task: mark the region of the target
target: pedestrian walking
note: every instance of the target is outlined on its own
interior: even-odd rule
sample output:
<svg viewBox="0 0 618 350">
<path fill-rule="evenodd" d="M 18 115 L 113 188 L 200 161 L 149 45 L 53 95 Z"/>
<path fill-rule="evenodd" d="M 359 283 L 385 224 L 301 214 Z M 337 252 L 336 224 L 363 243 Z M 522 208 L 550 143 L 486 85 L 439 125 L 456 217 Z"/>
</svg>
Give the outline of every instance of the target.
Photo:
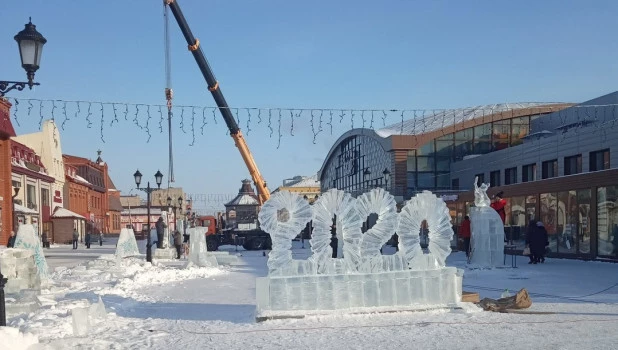
<svg viewBox="0 0 618 350">
<path fill-rule="evenodd" d="M 471 228 L 471 224 L 469 216 L 465 216 L 465 217 L 460 226 L 459 231 L 459 235 L 461 239 L 462 237 L 463 243 L 463 247 L 467 258 L 469 258 L 470 254 L 470 250 Z"/>
<path fill-rule="evenodd" d="M 177 259 L 180 259 L 181 253 L 182 241 L 182 237 L 181 233 L 177 230 L 176 230 L 173 235 L 174 245 L 176 249 L 177 253 Z"/>
<path fill-rule="evenodd" d="M 77 230 L 78 229 L 74 229 L 73 233 L 72 238 L 73 249 L 77 249 L 78 245 L 79 234 Z"/>
<path fill-rule="evenodd" d="M 88 231 L 87 232 L 85 238 L 85 244 L 87 249 L 90 249 L 91 239 L 91 234 L 90 230 Z"/>
<path fill-rule="evenodd" d="M 7 248 L 13 248 L 15 243 L 16 237 L 16 235 L 14 231 L 11 231 L 11 234 L 8 240 L 7 244 Z"/>
<path fill-rule="evenodd" d="M 42 242 L 43 248 L 50 248 L 50 242 L 49 244 L 48 234 L 47 232 L 43 232 L 42 237 Z"/>
</svg>

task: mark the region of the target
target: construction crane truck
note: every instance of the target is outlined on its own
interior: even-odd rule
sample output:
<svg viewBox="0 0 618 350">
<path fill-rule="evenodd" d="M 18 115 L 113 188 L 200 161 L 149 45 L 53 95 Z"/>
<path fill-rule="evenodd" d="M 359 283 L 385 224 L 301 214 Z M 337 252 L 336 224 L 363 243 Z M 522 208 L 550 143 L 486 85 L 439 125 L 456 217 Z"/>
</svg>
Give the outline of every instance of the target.
<svg viewBox="0 0 618 350">
<path fill-rule="evenodd" d="M 257 190 L 258 201 L 260 206 L 269 199 L 270 193 L 264 180 L 250 151 L 247 143 L 224 97 L 219 83 L 215 77 L 203 52 L 200 46 L 200 42 L 192 33 L 180 8 L 177 0 L 164 0 L 164 5 L 170 9 L 179 26 L 191 52 L 203 76 L 219 110 L 247 168 L 252 178 L 254 184 Z M 245 248 L 254 249 L 270 249 L 271 243 L 270 236 L 259 228 L 246 231 L 223 229 L 216 233 L 219 237 L 209 235 L 210 248 L 218 247 L 215 241 L 221 244 L 227 244 L 230 238 L 234 238 L 236 242 L 240 238 Z"/>
</svg>

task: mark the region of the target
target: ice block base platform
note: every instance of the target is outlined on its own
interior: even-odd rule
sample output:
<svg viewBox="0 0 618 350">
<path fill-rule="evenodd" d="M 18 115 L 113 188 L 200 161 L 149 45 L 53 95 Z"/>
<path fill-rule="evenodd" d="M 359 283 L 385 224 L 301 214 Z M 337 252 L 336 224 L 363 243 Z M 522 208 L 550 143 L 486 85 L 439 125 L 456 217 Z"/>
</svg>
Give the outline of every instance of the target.
<svg viewBox="0 0 618 350">
<path fill-rule="evenodd" d="M 456 307 L 461 303 L 463 271 L 452 266 L 433 270 L 410 270 L 387 272 L 338 275 L 321 275 L 262 277 L 256 279 L 256 321 L 279 318 L 296 318 L 314 314 L 337 313 L 391 312 L 396 311 L 414 311 Z"/>
</svg>

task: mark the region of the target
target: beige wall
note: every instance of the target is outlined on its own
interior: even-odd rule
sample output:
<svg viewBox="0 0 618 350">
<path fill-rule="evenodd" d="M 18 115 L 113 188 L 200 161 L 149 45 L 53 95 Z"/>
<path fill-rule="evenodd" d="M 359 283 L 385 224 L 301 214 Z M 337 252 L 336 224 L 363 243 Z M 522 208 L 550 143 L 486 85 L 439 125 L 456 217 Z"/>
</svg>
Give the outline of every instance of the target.
<svg viewBox="0 0 618 350">
<path fill-rule="evenodd" d="M 45 167 L 49 176 L 53 177 L 55 180 L 51 190 L 52 199 L 57 190 L 63 197 L 63 192 L 65 180 L 65 176 L 64 167 L 59 129 L 53 120 L 45 120 L 42 125 L 42 131 L 35 133 L 25 134 L 14 137 L 15 140 L 27 146 L 32 149 L 41 157 L 41 161 Z M 61 203 L 50 202 L 52 211 L 57 206 L 64 207 L 64 197 Z"/>
</svg>

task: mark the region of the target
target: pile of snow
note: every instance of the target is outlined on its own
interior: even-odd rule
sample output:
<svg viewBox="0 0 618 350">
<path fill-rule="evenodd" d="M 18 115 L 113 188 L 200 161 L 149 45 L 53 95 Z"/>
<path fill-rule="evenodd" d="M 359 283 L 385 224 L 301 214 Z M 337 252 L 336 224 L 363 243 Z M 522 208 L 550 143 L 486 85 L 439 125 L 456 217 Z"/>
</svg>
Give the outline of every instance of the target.
<svg viewBox="0 0 618 350">
<path fill-rule="evenodd" d="M 19 350 L 23 350 L 46 349 L 40 344 L 37 336 L 27 333 L 23 333 L 18 330 L 20 329 L 9 327 L 0 327 L 0 348 L 3 349 Z"/>
</svg>

